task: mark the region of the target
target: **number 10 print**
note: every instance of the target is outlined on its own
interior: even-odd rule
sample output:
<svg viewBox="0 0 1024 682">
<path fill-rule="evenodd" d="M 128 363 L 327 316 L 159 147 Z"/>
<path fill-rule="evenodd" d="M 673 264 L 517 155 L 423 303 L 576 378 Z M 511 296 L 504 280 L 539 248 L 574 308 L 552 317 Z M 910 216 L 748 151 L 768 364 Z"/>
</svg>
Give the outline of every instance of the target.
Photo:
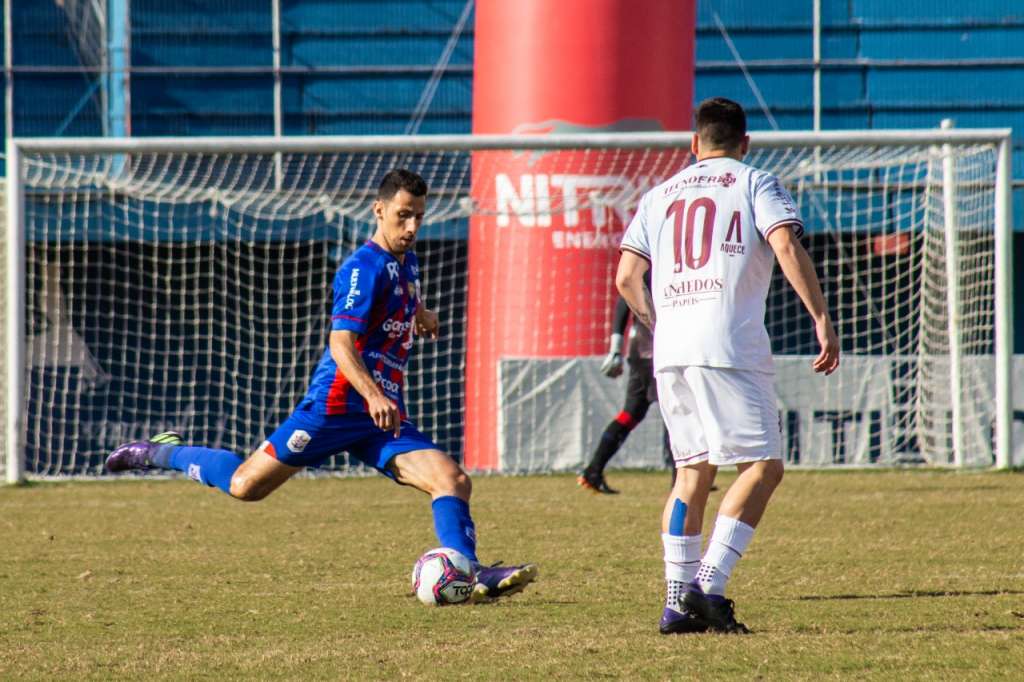
<svg viewBox="0 0 1024 682">
<path fill-rule="evenodd" d="M 692 201 L 687 209 L 686 200 L 677 200 L 670 205 L 667 211 L 667 216 L 674 216 L 673 232 L 674 266 L 675 272 L 682 272 L 684 265 L 690 270 L 697 270 L 705 266 L 710 258 L 716 211 L 716 205 L 713 199 L 702 197 Z M 697 212 L 703 208 L 699 254 L 694 255 L 694 235 Z M 740 241 L 740 212 L 735 210 L 729 228 L 731 238 L 735 227 L 736 236 Z"/>
</svg>

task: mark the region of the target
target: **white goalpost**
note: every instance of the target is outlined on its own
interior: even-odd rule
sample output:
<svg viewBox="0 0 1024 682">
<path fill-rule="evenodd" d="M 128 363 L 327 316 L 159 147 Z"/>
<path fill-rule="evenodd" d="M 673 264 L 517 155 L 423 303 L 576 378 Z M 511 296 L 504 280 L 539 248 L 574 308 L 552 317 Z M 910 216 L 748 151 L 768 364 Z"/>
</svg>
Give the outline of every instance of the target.
<svg viewBox="0 0 1024 682">
<path fill-rule="evenodd" d="M 53 476 L 103 476 L 103 457 L 116 444 L 168 429 L 183 430 L 190 441 L 249 453 L 297 404 L 326 341 L 331 280 L 339 263 L 372 233 L 371 202 L 381 175 L 396 166 L 418 171 L 430 186 L 428 214 L 417 243 L 425 301 L 442 315 L 445 334 L 436 342 L 417 340 L 405 385 L 411 418 L 445 450 L 464 458 L 466 407 L 479 397 L 468 390 L 466 376 L 496 377 L 495 470 L 514 474 L 579 468 L 621 403 L 624 384 L 599 377 L 600 355 L 573 357 L 511 352 L 492 366 L 466 355 L 474 334 L 467 303 L 471 290 L 499 278 L 515 280 L 518 267 L 535 254 L 511 248 L 485 270 L 474 270 L 469 235 L 488 240 L 512 228 L 532 230 L 566 258 L 599 250 L 601 266 L 568 301 L 549 291 L 551 315 L 522 321 L 523 347 L 538 347 L 559 323 L 559 308 L 583 309 L 590 322 L 572 331 L 582 338 L 606 338 L 611 321 L 611 283 L 620 232 L 643 192 L 689 163 L 690 132 L 521 136 L 138 138 L 8 139 L 3 294 L 5 341 L 2 405 L 5 426 L 0 463 L 6 482 Z M 777 174 L 796 199 L 808 228 L 807 248 L 815 260 L 843 348 L 841 369 L 827 380 L 810 373 L 808 357 L 816 353 L 812 327 L 796 296 L 777 272 L 768 306 L 787 464 L 801 466 L 897 466 L 1008 467 L 1024 464 L 1024 452 L 1014 452 L 1013 364 L 1010 133 L 1007 129 L 753 133 L 748 163 Z M 661 433 L 654 410 L 617 459 L 625 466 L 657 466 Z M 358 473 L 342 453 L 326 468 L 337 473 Z M 481 314 L 493 317 L 518 314 L 498 305 Z M 522 171 L 543 156 L 544 176 Z"/>
</svg>

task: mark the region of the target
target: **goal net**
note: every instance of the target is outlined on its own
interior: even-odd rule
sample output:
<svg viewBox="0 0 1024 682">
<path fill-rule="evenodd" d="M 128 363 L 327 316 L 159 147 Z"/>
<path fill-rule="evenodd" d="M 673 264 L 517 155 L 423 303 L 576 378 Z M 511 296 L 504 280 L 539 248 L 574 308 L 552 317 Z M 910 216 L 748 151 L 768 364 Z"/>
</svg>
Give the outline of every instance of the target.
<svg viewBox="0 0 1024 682">
<path fill-rule="evenodd" d="M 643 192 L 689 163 L 688 136 L 663 134 L 497 138 L 451 137 L 121 141 L 19 141 L 13 226 L 25 243 L 9 242 L 24 294 L 7 291 L 9 321 L 15 306 L 25 317 L 20 352 L 7 380 L 17 427 L 7 426 L 8 461 L 29 476 L 102 475 L 104 456 L 119 443 L 175 428 L 189 441 L 246 453 L 258 446 L 299 401 L 327 340 L 332 278 L 341 261 L 373 233 L 371 203 L 382 174 L 398 166 L 420 172 L 430 187 L 427 218 L 417 242 L 425 303 L 440 313 L 444 330 L 439 341 L 417 339 L 404 386 L 411 419 L 444 449 L 476 469 L 522 472 L 578 469 L 621 406 L 626 383 L 601 377 L 598 370 L 610 329 L 618 238 Z M 818 352 L 812 326 L 796 295 L 776 271 L 766 320 L 775 354 L 785 458 L 793 465 L 991 465 L 996 461 L 997 385 L 997 171 L 1000 137 L 990 130 L 894 135 L 755 135 L 748 163 L 776 174 L 795 197 L 807 226 L 805 244 L 814 260 L 842 343 L 842 368 L 830 379 L 812 374 L 809 360 Z M 656 406 L 617 460 L 624 466 L 661 466 L 661 436 Z M 346 474 L 364 471 L 341 452 L 325 469 Z"/>
</svg>

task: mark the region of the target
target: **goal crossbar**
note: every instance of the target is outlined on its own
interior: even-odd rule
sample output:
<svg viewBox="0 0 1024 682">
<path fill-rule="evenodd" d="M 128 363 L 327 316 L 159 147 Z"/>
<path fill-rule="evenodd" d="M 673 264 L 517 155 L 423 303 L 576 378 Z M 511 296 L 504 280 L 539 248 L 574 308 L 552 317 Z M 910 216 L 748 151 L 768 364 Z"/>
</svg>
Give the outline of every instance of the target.
<svg viewBox="0 0 1024 682">
<path fill-rule="evenodd" d="M 663 149 L 689 147 L 693 132 L 663 132 L 659 133 L 596 133 L 533 135 L 427 135 L 405 136 L 305 136 L 283 137 L 261 136 L 210 137 L 87 138 L 14 138 L 10 141 L 22 151 L 40 153 L 129 153 L 134 152 L 173 153 L 246 153 L 256 154 L 289 153 L 385 152 L 459 150 L 495 150 L 508 149 L 541 150 L 577 149 L 587 146 L 615 149 Z M 846 146 L 869 145 L 1000 144 L 1010 138 L 1012 129 L 1002 129 L 852 130 L 809 132 L 766 131 L 749 133 L 753 148 L 778 148 L 797 145 Z"/>
</svg>

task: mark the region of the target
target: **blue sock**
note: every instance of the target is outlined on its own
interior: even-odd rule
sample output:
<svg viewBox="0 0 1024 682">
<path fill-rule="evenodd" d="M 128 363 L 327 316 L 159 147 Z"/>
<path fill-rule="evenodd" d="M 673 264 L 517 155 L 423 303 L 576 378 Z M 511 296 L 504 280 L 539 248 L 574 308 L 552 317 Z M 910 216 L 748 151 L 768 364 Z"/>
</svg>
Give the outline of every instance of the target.
<svg viewBox="0 0 1024 682">
<path fill-rule="evenodd" d="M 445 496 L 435 499 L 432 503 L 432 508 L 436 534 L 442 546 L 457 550 L 473 562 L 477 564 L 475 526 L 469 512 L 469 506 L 467 502 L 455 496 Z"/>
<path fill-rule="evenodd" d="M 232 451 L 200 447 L 184 446 L 174 446 L 167 454 L 166 467 L 184 472 L 192 479 L 212 487 L 216 487 L 229 494 L 231 478 L 244 459 Z"/>
</svg>

